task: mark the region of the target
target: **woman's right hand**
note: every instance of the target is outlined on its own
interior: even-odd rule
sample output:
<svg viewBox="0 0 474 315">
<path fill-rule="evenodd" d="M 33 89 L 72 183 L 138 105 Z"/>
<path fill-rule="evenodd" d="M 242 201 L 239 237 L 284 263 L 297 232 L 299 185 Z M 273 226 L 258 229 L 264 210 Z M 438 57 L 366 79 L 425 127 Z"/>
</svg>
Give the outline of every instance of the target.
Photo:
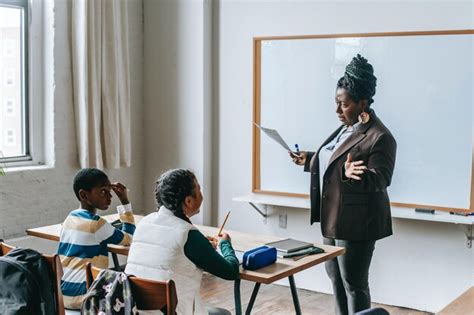
<svg viewBox="0 0 474 315">
<path fill-rule="evenodd" d="M 294 152 L 290 151 L 288 151 L 290 157 L 295 164 L 301 166 L 305 165 L 306 160 L 307 156 L 307 152 L 303 151 L 300 151 L 298 154 Z"/>
<path fill-rule="evenodd" d="M 222 239 L 220 240 L 223 240 L 231 241 L 231 238 L 229 234 L 225 233 L 221 233 L 220 235 L 219 233 L 219 237 Z"/>
</svg>

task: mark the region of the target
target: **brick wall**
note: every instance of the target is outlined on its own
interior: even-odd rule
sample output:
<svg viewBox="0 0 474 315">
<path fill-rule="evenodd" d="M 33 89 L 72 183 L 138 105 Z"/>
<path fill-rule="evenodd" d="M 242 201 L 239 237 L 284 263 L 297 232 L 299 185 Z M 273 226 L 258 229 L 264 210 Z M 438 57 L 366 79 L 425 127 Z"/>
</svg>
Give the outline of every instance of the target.
<svg viewBox="0 0 474 315">
<path fill-rule="evenodd" d="M 72 102 L 70 54 L 68 40 L 69 29 L 68 24 L 69 20 L 67 2 L 50 0 L 45 7 L 46 15 L 45 30 L 50 34 L 54 31 L 54 36 L 51 35 L 51 43 L 45 47 L 45 64 L 55 66 L 44 70 L 46 75 L 52 76 L 44 81 L 53 83 L 45 88 L 45 121 L 46 135 L 52 138 L 45 141 L 52 144 L 46 148 L 55 151 L 46 153 L 50 157 L 49 165 L 27 170 L 15 170 L 8 173 L 6 177 L 0 177 L 0 238 L 6 239 L 24 235 L 27 228 L 59 223 L 63 221 L 69 212 L 79 206 L 72 189 L 72 178 L 79 168 L 77 155 L 74 116 Z M 143 95 L 142 91 L 143 75 L 143 40 L 142 1 L 129 1 L 129 34 L 132 51 L 130 55 L 131 85 L 132 153 L 132 167 L 106 171 L 112 181 L 121 181 L 131 189 L 130 198 L 136 212 L 143 212 L 143 183 L 142 178 L 144 173 L 143 162 Z M 118 200 L 114 199 L 111 208 L 107 213 L 114 211 Z M 54 16 L 54 26 L 51 21 Z"/>
</svg>

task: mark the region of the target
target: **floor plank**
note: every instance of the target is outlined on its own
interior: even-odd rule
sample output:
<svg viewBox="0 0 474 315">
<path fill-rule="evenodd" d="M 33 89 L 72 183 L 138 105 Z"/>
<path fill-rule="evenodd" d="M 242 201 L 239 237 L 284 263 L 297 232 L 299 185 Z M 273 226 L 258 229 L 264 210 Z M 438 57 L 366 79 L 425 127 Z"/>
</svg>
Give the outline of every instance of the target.
<svg viewBox="0 0 474 315">
<path fill-rule="evenodd" d="M 440 312 L 439 311 L 438 315 L 462 315 L 467 314 L 474 315 L 474 287 L 472 287 L 469 289 L 451 303 Z"/>
<path fill-rule="evenodd" d="M 261 286 L 251 314 L 264 315 L 270 314 L 275 315 L 283 315 L 294 314 L 294 307 L 289 287 L 274 285 L 261 285 Z M 201 289 L 201 295 L 205 303 L 230 310 L 235 315 L 235 310 L 233 296 L 233 281 L 229 281 L 223 280 L 209 274 L 204 273 Z M 298 295 L 303 315 L 304 314 L 334 315 L 334 307 L 332 295 L 325 294 L 302 289 L 298 289 Z M 415 310 L 380 304 L 373 303 L 373 307 L 384 307 L 390 314 L 397 315 L 428 315 L 433 313 L 422 312 Z M 252 282 L 242 281 L 241 286 L 242 307 L 244 312 L 250 298 L 254 285 Z"/>
</svg>

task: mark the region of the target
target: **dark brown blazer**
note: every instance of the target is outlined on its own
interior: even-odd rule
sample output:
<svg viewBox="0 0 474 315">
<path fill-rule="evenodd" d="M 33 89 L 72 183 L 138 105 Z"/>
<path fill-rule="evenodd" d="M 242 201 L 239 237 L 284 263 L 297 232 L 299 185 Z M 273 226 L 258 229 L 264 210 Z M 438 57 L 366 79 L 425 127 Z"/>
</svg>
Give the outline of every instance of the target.
<svg viewBox="0 0 474 315">
<path fill-rule="evenodd" d="M 322 145 L 317 152 L 308 152 L 304 171 L 311 172 L 311 181 L 311 223 L 320 222 L 323 236 L 329 238 L 356 241 L 381 239 L 392 234 L 391 216 L 389 199 L 386 188 L 390 185 L 395 163 L 396 151 L 396 141 L 390 132 L 376 116 L 373 110 L 370 114 L 371 119 L 368 123 L 360 125 L 336 150 L 329 161 L 327 169 L 324 175 L 322 188 L 320 196 L 319 151 L 338 134 L 342 126 L 337 129 Z M 347 179 L 344 174 L 344 164 L 350 151 L 354 161 L 363 160 L 368 169 L 362 176 L 362 180 Z"/>
</svg>

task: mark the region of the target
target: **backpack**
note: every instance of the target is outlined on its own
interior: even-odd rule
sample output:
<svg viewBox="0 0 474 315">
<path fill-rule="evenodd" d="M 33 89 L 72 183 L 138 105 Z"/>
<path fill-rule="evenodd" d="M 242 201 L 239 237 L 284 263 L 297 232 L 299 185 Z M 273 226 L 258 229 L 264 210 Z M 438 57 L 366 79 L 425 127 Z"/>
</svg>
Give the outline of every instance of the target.
<svg viewBox="0 0 474 315">
<path fill-rule="evenodd" d="M 103 315 L 112 315 L 121 314 L 125 315 L 138 314 L 137 308 L 131 292 L 131 286 L 126 274 L 122 272 L 118 272 L 111 270 L 102 270 L 92 284 L 85 296 L 82 303 L 81 314 L 86 315 L 94 315 L 98 314 Z"/>
<path fill-rule="evenodd" d="M 47 315 L 56 314 L 53 281 L 54 275 L 48 263 L 37 251 L 30 249 L 15 248 L 6 255 L 0 257 L 0 314 L 17 315 L 32 315 L 30 314 Z"/>
</svg>

